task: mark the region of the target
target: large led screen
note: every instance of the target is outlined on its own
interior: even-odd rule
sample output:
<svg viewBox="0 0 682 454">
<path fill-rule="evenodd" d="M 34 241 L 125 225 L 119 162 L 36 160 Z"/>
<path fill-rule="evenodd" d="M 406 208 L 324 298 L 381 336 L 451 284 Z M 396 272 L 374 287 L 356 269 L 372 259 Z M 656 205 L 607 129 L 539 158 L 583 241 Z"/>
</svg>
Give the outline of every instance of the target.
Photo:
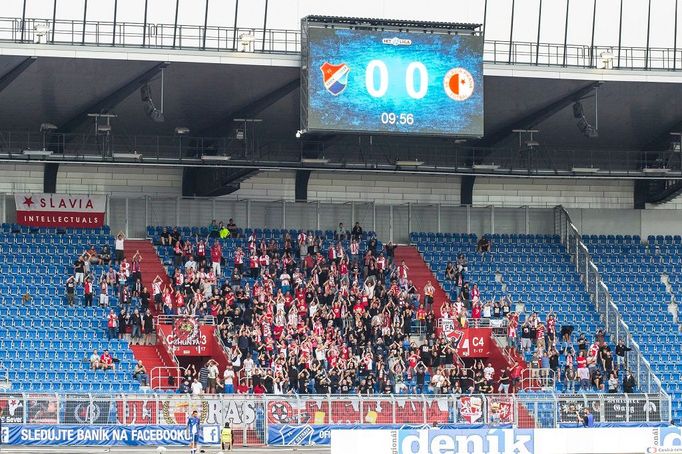
<svg viewBox="0 0 682 454">
<path fill-rule="evenodd" d="M 483 68 L 482 61 L 483 41 L 481 37 L 468 34 L 383 31 L 311 26 L 304 30 L 306 41 L 303 49 L 302 98 L 302 128 L 307 132 L 348 132 L 479 137 L 483 135 Z"/>
</svg>

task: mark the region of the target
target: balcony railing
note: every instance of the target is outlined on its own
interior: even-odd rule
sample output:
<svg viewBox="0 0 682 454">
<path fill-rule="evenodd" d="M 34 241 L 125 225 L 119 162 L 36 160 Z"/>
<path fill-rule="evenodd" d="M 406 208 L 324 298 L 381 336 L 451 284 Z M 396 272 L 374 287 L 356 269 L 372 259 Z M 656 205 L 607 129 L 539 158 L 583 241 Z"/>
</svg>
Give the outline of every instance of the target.
<svg viewBox="0 0 682 454">
<path fill-rule="evenodd" d="M 191 25 L 150 23 L 67 20 L 53 20 L 49 18 L 26 18 L 0 17 L 0 42 L 143 48 L 161 49 L 199 50 L 234 52 L 257 52 L 295 55 L 301 51 L 301 34 L 299 30 L 272 29 Z M 488 63 L 589 68 L 610 67 L 620 69 L 647 70 L 677 70 L 682 68 L 682 49 L 634 47 L 611 46 L 490 40 L 486 40 L 484 47 L 484 61 Z"/>
</svg>

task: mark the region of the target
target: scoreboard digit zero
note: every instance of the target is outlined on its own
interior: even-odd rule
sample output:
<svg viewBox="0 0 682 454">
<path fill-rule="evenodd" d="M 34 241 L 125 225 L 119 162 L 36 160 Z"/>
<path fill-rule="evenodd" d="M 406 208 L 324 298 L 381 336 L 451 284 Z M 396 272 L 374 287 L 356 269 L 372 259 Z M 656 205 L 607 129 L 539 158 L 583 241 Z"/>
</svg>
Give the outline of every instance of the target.
<svg viewBox="0 0 682 454">
<path fill-rule="evenodd" d="M 306 132 L 346 132 L 479 137 L 483 135 L 483 41 L 480 35 L 436 32 L 388 30 L 376 27 L 370 29 L 326 26 L 308 23 L 304 20 L 303 25 L 301 129 Z"/>
</svg>

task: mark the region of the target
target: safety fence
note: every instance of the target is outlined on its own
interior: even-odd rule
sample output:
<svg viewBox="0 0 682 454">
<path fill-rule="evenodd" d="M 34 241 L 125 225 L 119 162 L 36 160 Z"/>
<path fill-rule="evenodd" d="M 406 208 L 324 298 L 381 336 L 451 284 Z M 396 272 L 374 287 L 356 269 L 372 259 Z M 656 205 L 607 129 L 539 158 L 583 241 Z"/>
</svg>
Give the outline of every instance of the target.
<svg viewBox="0 0 682 454">
<path fill-rule="evenodd" d="M 140 16 L 140 22 L 95 20 L 71 20 L 45 16 L 40 18 L 30 17 L 0 17 L 0 41 L 17 43 L 154 48 L 237 52 L 257 52 L 291 54 L 298 54 L 301 49 L 301 30 L 293 30 L 251 27 L 205 26 L 176 23 L 146 23 Z M 594 45 L 556 42 L 552 43 L 535 41 L 487 39 L 484 46 L 484 61 L 492 63 L 590 68 L 607 68 L 673 70 L 682 68 L 682 49 L 665 47 L 637 46 L 622 46 L 615 41 L 610 45 Z"/>
<path fill-rule="evenodd" d="M 335 202 L 329 201 L 297 202 L 285 200 L 248 200 L 223 198 L 215 199 L 180 197 L 130 197 L 108 196 L 105 221 L 114 232 L 122 231 L 130 238 L 146 238 L 148 226 L 207 226 L 212 219 L 226 221 L 231 217 L 239 227 L 280 229 L 333 230 L 342 222 L 349 227 L 358 221 L 366 231 L 374 231 L 382 242 L 410 243 L 410 232 L 456 232 L 481 234 L 488 233 L 550 234 L 554 232 L 554 215 L 551 208 L 474 206 L 463 206 L 450 204 L 424 203 L 381 204 L 373 202 Z M 16 211 L 14 196 L 10 194 L 0 194 L 0 222 L 16 222 Z"/>
<path fill-rule="evenodd" d="M 374 396 L 342 395 L 255 396 L 251 395 L 204 395 L 198 396 L 171 394 L 113 395 L 53 394 L 0 394 L 0 411 L 3 425 L 84 426 L 147 426 L 162 427 L 186 425 L 188 416 L 196 410 L 203 426 L 218 427 L 230 422 L 237 444 L 250 445 L 266 444 L 268 431 L 277 430 L 282 425 L 329 425 L 338 426 L 361 425 L 414 424 L 441 425 L 454 424 L 468 426 L 497 425 L 511 427 L 559 427 L 577 423 L 578 417 L 586 407 L 593 414 L 597 423 L 658 423 L 670 421 L 670 398 L 663 394 L 585 394 L 565 395 L 550 393 L 528 393 L 524 394 L 466 395 L 378 395 Z"/>
</svg>

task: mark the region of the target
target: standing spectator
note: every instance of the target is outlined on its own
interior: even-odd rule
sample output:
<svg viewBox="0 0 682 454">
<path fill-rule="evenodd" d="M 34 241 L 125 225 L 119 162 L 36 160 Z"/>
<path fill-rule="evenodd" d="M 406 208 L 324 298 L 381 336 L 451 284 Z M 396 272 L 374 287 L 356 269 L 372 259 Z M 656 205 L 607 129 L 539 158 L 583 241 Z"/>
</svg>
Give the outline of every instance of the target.
<svg viewBox="0 0 682 454">
<path fill-rule="evenodd" d="M 203 391 L 204 390 L 208 390 L 209 382 L 208 380 L 209 376 L 209 370 L 208 365 L 210 361 L 210 359 L 208 362 L 204 363 L 204 364 L 200 369 L 198 374 L 198 378 L 202 386 Z"/>
<path fill-rule="evenodd" d="M 108 244 L 104 244 L 101 249 L 101 253 L 99 254 L 100 260 L 102 265 L 108 266 L 110 264 L 111 260 L 111 254 L 110 247 Z"/>
<path fill-rule="evenodd" d="M 224 379 L 224 392 L 227 394 L 234 394 L 234 385 L 235 373 L 233 367 L 230 365 L 228 365 L 225 370 L 223 375 Z"/>
<path fill-rule="evenodd" d="M 108 336 L 108 340 L 115 339 L 117 335 L 117 327 L 118 319 L 113 309 L 111 309 L 108 316 L 107 320 Z"/>
<path fill-rule="evenodd" d="M 226 227 L 229 230 L 231 239 L 232 238 L 237 238 L 238 236 L 238 228 L 236 224 L 233 219 L 234 218 L 229 218 Z"/>
<path fill-rule="evenodd" d="M 508 367 L 504 369 L 503 370 L 499 379 L 498 393 L 502 393 L 507 394 L 509 393 L 510 381 L 510 368 Z"/>
<path fill-rule="evenodd" d="M 363 233 L 363 230 L 359 223 L 360 222 L 356 222 L 353 228 L 351 233 L 352 237 L 353 240 L 360 241 Z"/>
<path fill-rule="evenodd" d="M 163 282 L 162 278 L 157 274 L 152 283 L 152 290 L 154 301 L 155 307 L 157 312 L 160 312 L 162 308 L 162 286 Z"/>
<path fill-rule="evenodd" d="M 618 393 L 619 381 L 615 372 L 612 372 L 609 379 L 608 380 L 607 384 L 608 388 L 608 393 Z"/>
<path fill-rule="evenodd" d="M 129 314 L 127 313 L 125 308 L 122 308 L 118 316 L 118 337 L 121 341 L 127 337 L 127 330 L 129 319 Z"/>
<path fill-rule="evenodd" d="M 578 378 L 580 381 L 580 387 L 582 391 L 588 391 L 590 387 L 590 372 L 587 366 L 587 361 L 585 357 L 580 353 L 576 360 L 578 367 L 577 372 Z"/>
<path fill-rule="evenodd" d="M 219 235 L 219 226 L 216 220 L 214 218 L 209 226 L 209 237 L 212 238 L 217 238 Z"/>
<path fill-rule="evenodd" d="M 124 245 L 125 235 L 121 230 L 117 235 L 115 242 L 115 256 L 114 263 L 119 265 L 124 258 Z"/>
<path fill-rule="evenodd" d="M 212 269 L 216 276 L 218 277 L 222 276 L 221 273 L 222 249 L 219 242 L 216 240 L 212 245 L 210 253 L 211 253 Z"/>
<path fill-rule="evenodd" d="M 564 376 L 564 381 L 565 391 L 571 393 L 575 393 L 575 384 L 577 379 L 577 375 L 575 370 L 572 364 L 568 364 L 565 369 Z"/>
<path fill-rule="evenodd" d="M 93 287 L 92 278 L 93 277 L 89 276 L 85 279 L 84 284 L 84 306 L 87 307 L 91 307 L 93 302 Z"/>
<path fill-rule="evenodd" d="M 339 225 L 337 229 L 335 234 L 335 238 L 337 241 L 341 241 L 345 239 L 346 232 L 343 223 L 339 223 Z"/>
<path fill-rule="evenodd" d="M 219 374 L 219 370 L 215 361 L 211 359 L 208 362 L 207 382 L 208 386 L 207 391 L 208 393 L 212 394 L 216 393 L 216 384 Z"/>
<path fill-rule="evenodd" d="M 623 392 L 626 393 L 632 393 L 635 391 L 636 385 L 636 381 L 629 368 L 626 372 L 626 373 L 625 377 L 623 381 Z"/>
<path fill-rule="evenodd" d="M 144 343 L 146 345 L 153 345 L 152 338 L 154 332 L 154 318 L 150 310 L 151 309 L 147 309 L 142 317 L 143 321 Z"/>
<path fill-rule="evenodd" d="M 623 367 L 627 367 L 626 354 L 633 349 L 627 347 L 624 343 L 623 339 L 619 339 L 615 349 L 616 357 L 616 361 L 618 369 Z"/>
<path fill-rule="evenodd" d="M 78 256 L 74 263 L 74 268 L 75 284 L 83 284 L 84 280 L 85 272 L 85 264 L 83 256 Z"/>
<path fill-rule="evenodd" d="M 191 385 L 191 394 L 197 396 L 202 394 L 203 392 L 203 387 L 201 383 L 198 379 L 194 379 L 194 380 Z"/>
<path fill-rule="evenodd" d="M 429 279 L 423 289 L 424 295 L 424 305 L 427 311 L 431 310 L 434 300 L 435 287 L 432 284 Z"/>
<path fill-rule="evenodd" d="M 104 275 L 102 277 L 99 285 L 100 289 L 100 293 L 99 302 L 100 307 L 108 307 L 109 303 L 108 288 L 108 282 Z"/>
<path fill-rule="evenodd" d="M 140 344 L 142 336 L 142 318 L 140 314 L 138 309 L 135 309 L 133 313 L 130 317 L 130 324 L 132 328 L 131 339 L 132 343 Z"/>
<path fill-rule="evenodd" d="M 70 276 L 67 280 L 65 285 L 66 289 L 66 292 L 67 302 L 69 306 L 74 306 L 74 300 L 76 281 L 74 277 Z"/>
</svg>

